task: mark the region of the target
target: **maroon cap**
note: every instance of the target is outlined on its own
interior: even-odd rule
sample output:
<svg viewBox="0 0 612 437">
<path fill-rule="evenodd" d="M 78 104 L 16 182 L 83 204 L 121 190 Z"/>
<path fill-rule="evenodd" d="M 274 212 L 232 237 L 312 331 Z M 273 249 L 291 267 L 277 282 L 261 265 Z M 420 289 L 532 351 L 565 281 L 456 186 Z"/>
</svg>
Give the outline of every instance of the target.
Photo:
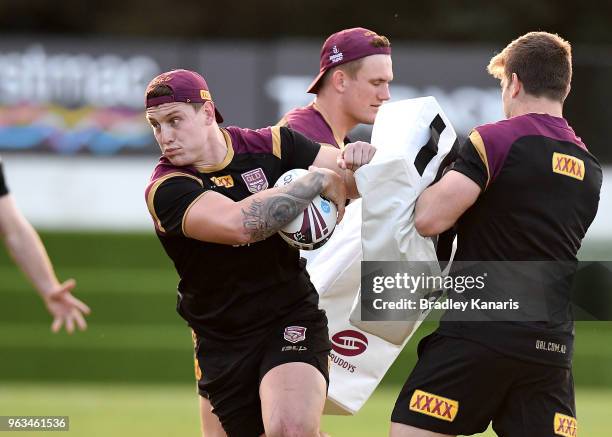
<svg viewBox="0 0 612 437">
<path fill-rule="evenodd" d="M 148 85 L 145 94 L 145 106 L 148 108 L 166 103 L 178 102 L 191 103 L 203 103 L 212 100 L 206 81 L 200 74 L 189 70 L 179 69 L 163 73 L 154 78 Z M 148 93 L 157 85 L 164 85 L 169 87 L 172 91 L 172 95 L 147 98 Z M 217 109 L 215 104 L 215 117 L 217 122 L 222 122 L 223 118 Z"/>
<path fill-rule="evenodd" d="M 342 64 L 371 55 L 382 54 L 391 55 L 391 47 L 377 47 L 372 44 L 373 39 L 380 36 L 377 33 L 364 28 L 358 27 L 343 30 L 333 34 L 325 41 L 321 50 L 320 57 L 320 72 L 310 85 L 307 92 L 314 93 L 318 92 L 319 83 L 325 72 L 329 69 Z"/>
</svg>

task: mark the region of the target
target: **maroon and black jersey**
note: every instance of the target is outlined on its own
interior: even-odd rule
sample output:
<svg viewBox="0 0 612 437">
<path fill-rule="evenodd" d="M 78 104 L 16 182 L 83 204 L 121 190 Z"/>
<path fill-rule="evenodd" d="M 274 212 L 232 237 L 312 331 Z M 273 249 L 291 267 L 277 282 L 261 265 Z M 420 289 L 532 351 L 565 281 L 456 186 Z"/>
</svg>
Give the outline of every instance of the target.
<svg viewBox="0 0 612 437">
<path fill-rule="evenodd" d="M 4 195 L 8 194 L 9 191 L 4 177 L 3 168 L 3 164 L 0 159 L 0 196 L 4 196 Z"/>
<path fill-rule="evenodd" d="M 292 248 L 277 235 L 249 245 L 235 246 L 205 242 L 190 238 L 184 231 L 184 219 L 190 206 L 209 191 L 215 191 L 236 201 L 273 186 L 276 181 L 285 171 L 296 168 L 308 168 L 313 162 L 321 146 L 288 128 L 276 127 L 255 130 L 229 127 L 222 130 L 227 146 L 227 154 L 224 160 L 214 167 L 173 166 L 167 159 L 161 158 L 145 191 L 147 205 L 154 222 L 156 232 L 167 254 L 173 260 L 179 278 L 177 311 L 201 337 L 221 341 L 254 336 L 272 322 L 286 315 L 296 307 L 311 304 L 316 308 L 319 296 L 310 283 L 297 249 Z"/>
<path fill-rule="evenodd" d="M 335 134 L 330 124 L 319 110 L 314 102 L 306 106 L 293 109 L 284 115 L 277 125 L 288 127 L 301 133 L 310 139 L 323 145 L 343 149 L 346 143 L 351 141 L 347 138 L 343 138 Z"/>
<path fill-rule="evenodd" d="M 475 128 L 461 149 L 453 169 L 465 175 L 481 186 L 482 192 L 475 204 L 464 213 L 457 224 L 458 243 L 455 261 L 575 261 L 581 242 L 597 211 L 603 172 L 598 162 L 563 118 L 531 113 Z M 496 322 L 486 328 L 477 323 L 443 322 L 439 329 L 440 334 L 462 337 L 479 341 L 499 350 L 528 360 L 565 366 L 571 365 L 571 353 L 573 345 L 573 323 L 548 324 Z M 543 340 L 566 345 L 567 354 L 557 354 L 536 349 L 536 340 Z"/>
</svg>

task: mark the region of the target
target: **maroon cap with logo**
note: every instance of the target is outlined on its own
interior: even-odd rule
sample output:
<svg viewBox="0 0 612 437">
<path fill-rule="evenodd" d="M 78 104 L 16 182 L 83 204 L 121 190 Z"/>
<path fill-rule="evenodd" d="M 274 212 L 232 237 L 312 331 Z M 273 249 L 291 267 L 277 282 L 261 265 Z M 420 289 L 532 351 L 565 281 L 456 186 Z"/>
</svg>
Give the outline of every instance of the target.
<svg viewBox="0 0 612 437">
<path fill-rule="evenodd" d="M 320 72 L 310 85 L 307 92 L 312 93 L 316 93 L 320 84 L 319 82 L 327 70 L 336 66 L 371 55 L 382 54 L 391 55 L 391 46 L 376 46 L 372 44 L 373 40 L 380 36 L 374 32 L 364 28 L 358 27 L 343 30 L 333 34 L 325 41 L 321 50 L 320 57 Z"/>
<path fill-rule="evenodd" d="M 178 69 L 163 73 L 154 78 L 148 85 L 145 94 L 145 101 L 146 108 L 148 108 L 166 103 L 178 102 L 191 103 L 203 103 L 212 100 L 206 81 L 200 74 L 189 70 Z M 168 87 L 172 90 L 172 95 L 147 98 L 147 94 L 158 85 L 164 85 Z M 217 122 L 222 122 L 223 118 L 217 109 L 215 104 L 215 117 Z"/>
</svg>

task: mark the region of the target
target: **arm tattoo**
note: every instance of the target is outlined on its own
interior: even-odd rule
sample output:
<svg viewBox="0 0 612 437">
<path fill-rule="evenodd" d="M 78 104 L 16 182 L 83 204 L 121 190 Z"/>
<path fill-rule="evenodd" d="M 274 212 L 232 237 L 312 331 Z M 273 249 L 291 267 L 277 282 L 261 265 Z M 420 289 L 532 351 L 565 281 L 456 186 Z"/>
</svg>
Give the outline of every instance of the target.
<svg viewBox="0 0 612 437">
<path fill-rule="evenodd" d="M 314 172 L 286 186 L 283 190 L 272 195 L 266 195 L 253 199 L 246 209 L 242 208 L 243 216 L 243 226 L 251 236 L 252 242 L 264 240 L 275 233 L 300 214 L 323 189 L 324 175 Z"/>
</svg>

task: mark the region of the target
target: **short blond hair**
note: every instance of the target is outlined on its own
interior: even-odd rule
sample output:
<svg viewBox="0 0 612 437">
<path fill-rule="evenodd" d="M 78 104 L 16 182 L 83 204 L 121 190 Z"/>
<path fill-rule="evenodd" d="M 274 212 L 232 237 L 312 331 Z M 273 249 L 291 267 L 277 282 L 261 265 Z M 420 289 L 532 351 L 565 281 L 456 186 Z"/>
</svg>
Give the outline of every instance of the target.
<svg viewBox="0 0 612 437">
<path fill-rule="evenodd" d="M 526 93 L 538 97 L 544 96 L 559 101 L 563 102 L 568 94 L 572 76 L 572 55 L 570 43 L 558 35 L 545 32 L 530 32 L 514 40 L 490 60 L 487 70 L 492 76 L 500 80 L 504 78 L 510 80 L 513 73 L 517 75 L 524 87 Z"/>
</svg>

